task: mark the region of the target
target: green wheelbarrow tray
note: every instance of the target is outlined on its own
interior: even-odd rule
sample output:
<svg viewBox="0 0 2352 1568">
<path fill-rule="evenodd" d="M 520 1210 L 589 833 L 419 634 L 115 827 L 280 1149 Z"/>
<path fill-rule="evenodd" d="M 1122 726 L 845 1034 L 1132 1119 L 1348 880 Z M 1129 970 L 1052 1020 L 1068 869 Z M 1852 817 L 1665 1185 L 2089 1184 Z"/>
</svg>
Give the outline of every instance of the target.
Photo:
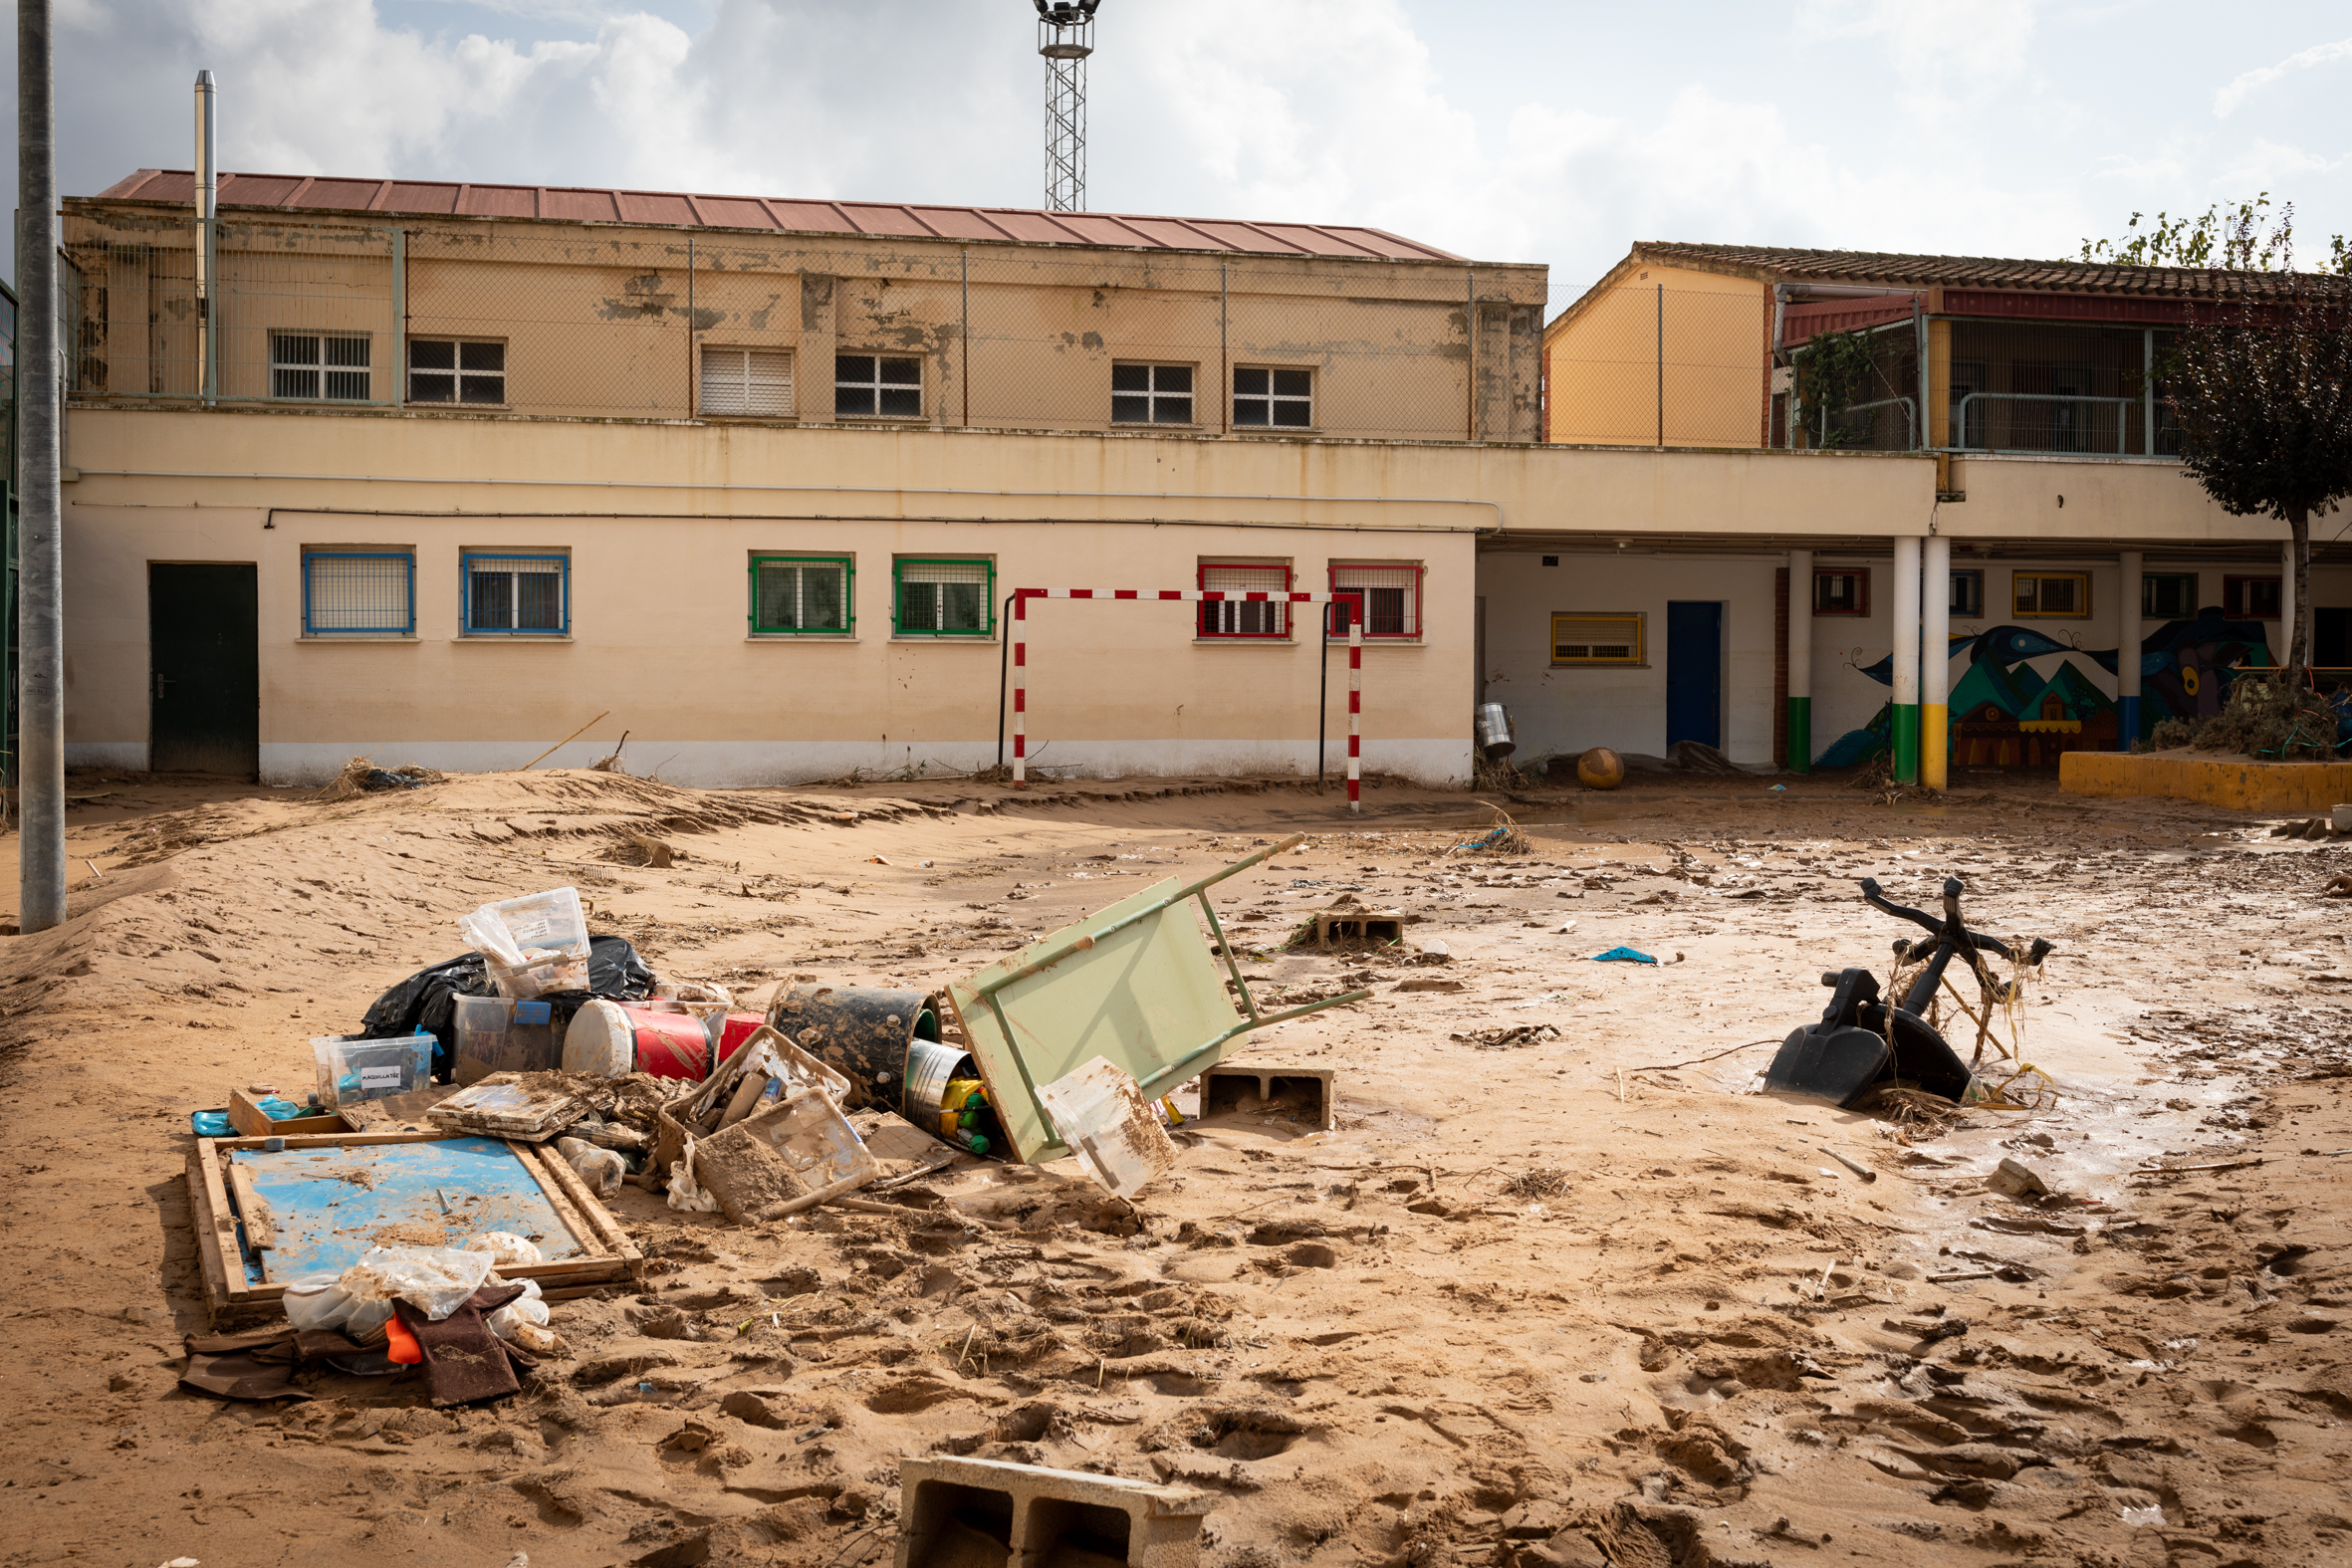
<svg viewBox="0 0 2352 1568">
<path fill-rule="evenodd" d="M 1360 990 L 1279 1012 L 1262 1014 L 1248 989 L 1206 894 L 1211 886 L 1302 841 L 1295 834 L 1189 885 L 1168 879 L 1039 940 L 1018 954 L 948 988 L 947 994 L 1016 1157 L 1032 1164 L 1070 1152 L 1035 1093 L 1100 1055 L 1133 1076 L 1148 1100 L 1166 1095 L 1224 1058 L 1231 1043 L 1252 1029 L 1369 997 Z M 1242 1004 L 1237 1009 L 1211 951 L 1221 954 Z M 1207 945 L 1190 906 L 1197 902 L 1211 939 Z"/>
</svg>

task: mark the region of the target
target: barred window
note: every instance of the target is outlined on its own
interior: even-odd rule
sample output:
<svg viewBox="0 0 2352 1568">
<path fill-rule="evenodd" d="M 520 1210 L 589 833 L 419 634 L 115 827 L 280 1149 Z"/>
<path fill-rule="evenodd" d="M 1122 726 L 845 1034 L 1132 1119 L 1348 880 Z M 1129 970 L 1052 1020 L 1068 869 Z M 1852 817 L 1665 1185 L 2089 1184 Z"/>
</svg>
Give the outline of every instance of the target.
<svg viewBox="0 0 2352 1568">
<path fill-rule="evenodd" d="M 461 557 L 464 599 L 464 630 L 470 635 L 531 633 L 558 634 L 569 632 L 568 598 L 569 557 L 560 555 L 465 554 Z"/>
<path fill-rule="evenodd" d="M 412 338 L 408 342 L 408 402 L 421 404 L 452 403 L 500 405 L 507 402 L 504 341 Z"/>
<path fill-rule="evenodd" d="M 1311 370 L 1262 367 L 1237 367 L 1234 371 L 1234 401 L 1233 424 L 1237 427 L 1309 427 L 1312 423 L 1312 374 Z"/>
<path fill-rule="evenodd" d="M 351 401 L 370 401 L 371 339 L 367 336 L 273 332 L 270 336 L 272 397 L 287 399 Z"/>
<path fill-rule="evenodd" d="M 847 353 L 835 355 L 836 415 L 875 417 L 921 417 L 921 366 L 918 358 Z"/>
<path fill-rule="evenodd" d="M 894 560 L 894 633 L 903 636 L 988 636 L 994 633 L 993 562 L 985 560 L 900 559 Z"/>
<path fill-rule="evenodd" d="M 304 556 L 304 636 L 413 635 L 413 554 L 405 551 L 307 551 Z"/>
<path fill-rule="evenodd" d="M 794 412 L 794 357 L 791 348 L 702 347 L 701 352 L 699 411 L 706 415 L 762 417 L 790 417 Z"/>
<path fill-rule="evenodd" d="M 1395 565 L 1333 564 L 1330 568 L 1330 589 L 1336 598 L 1345 597 L 1332 604 L 1330 622 L 1333 636 L 1344 636 L 1347 631 L 1345 612 L 1351 602 L 1364 637 L 1417 638 L 1421 633 L 1420 605 L 1422 568 L 1416 564 Z"/>
<path fill-rule="evenodd" d="M 1870 612 L 1870 572 L 1868 568 L 1817 568 L 1813 575 L 1812 614 L 1816 616 L 1868 616 Z"/>
<path fill-rule="evenodd" d="M 752 629 L 755 634 L 844 634 L 852 629 L 850 586 L 854 571 L 849 558 L 810 558 L 755 556 L 752 560 Z"/>
<path fill-rule="evenodd" d="M 2086 618 L 2090 614 L 2089 575 L 2081 572 L 2017 572 L 2012 575 L 2012 614 L 2021 618 Z"/>
<path fill-rule="evenodd" d="M 1285 600 L 1228 600 L 1200 603 L 1200 636 L 1204 638 L 1287 638 L 1290 634 L 1290 604 Z M 1284 593 L 1292 591 L 1292 572 L 1288 564 L 1203 561 L 1198 564 L 1198 584 L 1203 591 Z"/>
<path fill-rule="evenodd" d="M 1192 365 L 1113 363 L 1111 379 L 1113 423 L 1192 423 L 1194 418 Z"/>
</svg>

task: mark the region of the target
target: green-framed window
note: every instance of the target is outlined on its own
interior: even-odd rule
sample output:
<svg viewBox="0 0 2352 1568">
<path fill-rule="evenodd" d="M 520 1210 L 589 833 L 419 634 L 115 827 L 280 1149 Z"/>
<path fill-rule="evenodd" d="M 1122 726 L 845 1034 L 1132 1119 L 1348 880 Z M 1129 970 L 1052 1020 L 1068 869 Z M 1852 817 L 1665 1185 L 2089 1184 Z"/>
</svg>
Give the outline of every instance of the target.
<svg viewBox="0 0 2352 1568">
<path fill-rule="evenodd" d="M 995 633 L 994 563 L 988 559 L 896 558 L 893 562 L 893 632 L 898 636 L 987 637 Z"/>
<path fill-rule="evenodd" d="M 750 624 L 754 635 L 846 635 L 854 630 L 852 558 L 754 554 L 750 563 Z"/>
</svg>

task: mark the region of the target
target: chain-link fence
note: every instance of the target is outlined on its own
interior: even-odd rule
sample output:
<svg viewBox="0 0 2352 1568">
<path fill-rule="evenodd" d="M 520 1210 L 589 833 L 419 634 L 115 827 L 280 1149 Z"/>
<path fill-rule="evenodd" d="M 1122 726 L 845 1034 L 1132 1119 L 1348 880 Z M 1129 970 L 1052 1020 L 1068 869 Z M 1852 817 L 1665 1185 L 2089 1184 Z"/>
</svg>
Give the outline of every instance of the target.
<svg viewBox="0 0 2352 1568">
<path fill-rule="evenodd" d="M 1754 447 L 1765 440 L 1771 373 L 1769 302 L 1754 293 L 1702 292 L 1636 284 L 1588 298 L 1552 339 L 1546 393 L 1548 436 L 1551 441 L 1584 444 Z"/>
<path fill-rule="evenodd" d="M 337 229 L 223 220 L 205 251 L 192 221 L 70 235 L 74 395 L 84 399 L 197 398 L 467 409 L 547 416 L 721 419 L 1073 431 L 1121 428 L 1443 440 L 1537 439 L 1540 307 L 1466 266 L 1403 264 L 1372 269 L 1312 260 L 1106 252 L 1064 258 L 997 247 L 832 245 L 746 235 L 483 226 Z M 198 305 L 209 254 L 210 310 Z"/>
</svg>

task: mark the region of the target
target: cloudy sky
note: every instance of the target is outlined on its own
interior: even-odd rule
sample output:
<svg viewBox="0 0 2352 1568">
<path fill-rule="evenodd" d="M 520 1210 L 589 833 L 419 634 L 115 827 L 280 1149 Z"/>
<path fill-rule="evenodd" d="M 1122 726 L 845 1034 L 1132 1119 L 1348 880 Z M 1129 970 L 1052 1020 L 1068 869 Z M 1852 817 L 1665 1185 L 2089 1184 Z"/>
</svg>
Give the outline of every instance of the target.
<svg viewBox="0 0 2352 1568">
<path fill-rule="evenodd" d="M 1539 0 L 1104 0 L 1093 68 L 1089 206 L 1102 210 L 1371 223 L 1480 259 L 1548 262 L 1560 305 L 1642 238 L 2062 257 L 2141 210 L 2195 208 L 2263 190 L 2297 201 L 2306 243 L 2352 226 L 2352 10 L 2291 0 L 2225 8 L 2163 0 L 1798 0 L 1782 5 L 1602 6 Z M 1025 0 L 57 0 L 62 189 L 91 194 L 139 166 L 189 166 L 189 81 L 201 65 L 222 83 L 222 165 L 228 169 L 1023 205 L 1042 203 L 1042 72 Z"/>
</svg>

